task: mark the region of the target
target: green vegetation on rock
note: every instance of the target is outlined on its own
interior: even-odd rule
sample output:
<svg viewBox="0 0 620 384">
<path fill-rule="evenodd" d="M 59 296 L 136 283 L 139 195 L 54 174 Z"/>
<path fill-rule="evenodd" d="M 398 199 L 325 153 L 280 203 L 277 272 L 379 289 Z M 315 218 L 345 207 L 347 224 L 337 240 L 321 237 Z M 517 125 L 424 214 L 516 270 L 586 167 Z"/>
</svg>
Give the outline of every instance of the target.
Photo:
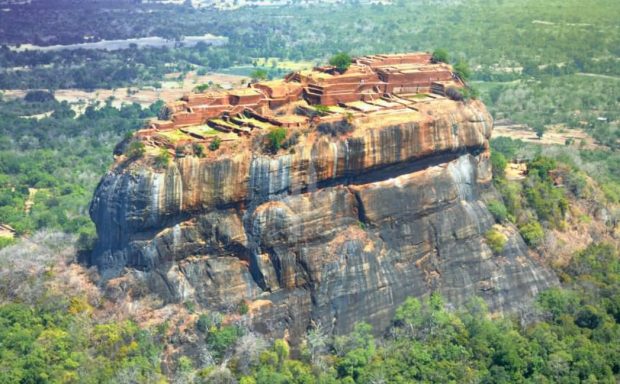
<svg viewBox="0 0 620 384">
<path fill-rule="evenodd" d="M 530 220 L 524 223 L 519 226 L 519 230 L 521 235 L 528 245 L 532 246 L 536 246 L 540 245 L 544 238 L 544 232 L 542 227 L 540 223 L 534 219 L 530 219 Z"/>
<path fill-rule="evenodd" d="M 192 146 L 193 151 L 196 156 L 200 158 L 204 157 L 205 155 L 205 149 L 204 145 L 198 143 L 194 143 Z"/>
<path fill-rule="evenodd" d="M 432 54 L 432 61 L 435 63 L 449 63 L 449 56 L 448 52 L 442 49 L 436 49 Z"/>
<path fill-rule="evenodd" d="M 502 233 L 495 228 L 488 230 L 485 234 L 485 238 L 488 244 L 491 249 L 495 254 L 499 254 L 503 251 L 507 241 L 507 236 Z"/>
<path fill-rule="evenodd" d="M 218 150 L 221 144 L 221 139 L 218 137 L 214 137 L 212 141 L 211 141 L 209 145 L 209 149 L 210 151 L 214 151 Z"/>
<path fill-rule="evenodd" d="M 127 149 L 127 150 L 126 154 L 128 158 L 133 159 L 137 159 L 143 157 L 145 153 L 145 146 L 143 142 L 139 141 L 134 141 L 132 142 L 131 142 Z"/>
<path fill-rule="evenodd" d="M 161 150 L 160 148 L 158 155 L 154 158 L 155 166 L 158 168 L 163 169 L 167 168 L 171 160 L 171 156 L 167 149 L 163 148 Z"/>
<path fill-rule="evenodd" d="M 285 128 L 279 127 L 273 127 L 267 135 L 268 145 L 269 149 L 274 153 L 275 153 L 279 150 L 283 143 L 286 138 L 287 132 Z"/>
<path fill-rule="evenodd" d="M 352 63 L 352 59 L 348 53 L 342 52 L 337 54 L 336 54 L 330 58 L 329 63 L 331 65 L 335 67 L 338 71 L 342 73 L 346 71 Z"/>
<path fill-rule="evenodd" d="M 454 72 L 461 80 L 466 81 L 470 79 L 472 75 L 469 65 L 464 60 L 460 59 L 453 65 L 453 70 Z"/>
</svg>

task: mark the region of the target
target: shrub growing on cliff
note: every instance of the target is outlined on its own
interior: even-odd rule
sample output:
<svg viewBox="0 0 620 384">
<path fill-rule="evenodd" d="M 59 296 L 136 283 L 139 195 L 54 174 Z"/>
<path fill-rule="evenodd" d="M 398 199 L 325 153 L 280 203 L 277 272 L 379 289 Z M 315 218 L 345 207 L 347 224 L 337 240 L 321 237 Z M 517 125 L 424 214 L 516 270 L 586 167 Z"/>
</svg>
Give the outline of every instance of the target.
<svg viewBox="0 0 620 384">
<path fill-rule="evenodd" d="M 145 151 L 145 146 L 143 142 L 139 141 L 133 141 L 128 147 L 126 152 L 126 156 L 131 159 L 135 159 L 140 158 L 144 155 Z"/>
<path fill-rule="evenodd" d="M 171 160 L 171 156 L 167 150 L 162 148 L 159 153 L 155 158 L 155 166 L 159 168 L 166 168 Z"/>
<path fill-rule="evenodd" d="M 534 219 L 530 219 L 529 221 L 519 227 L 520 234 L 524 239 L 527 244 L 531 246 L 536 246 L 540 244 L 544 238 L 544 232 L 542 227 L 540 223 Z"/>
<path fill-rule="evenodd" d="M 500 223 L 504 222 L 509 218 L 509 214 L 507 209 L 505 205 L 501 202 L 499 201 L 492 201 L 487 204 L 488 209 L 494 217 L 496 221 Z"/>
<path fill-rule="evenodd" d="M 290 349 L 286 341 L 282 339 L 278 339 L 273 342 L 275 343 L 274 344 L 273 349 L 277 356 L 278 360 L 278 366 L 281 367 L 285 361 L 287 359 L 288 359 L 290 353 Z"/>
<path fill-rule="evenodd" d="M 204 333 L 208 332 L 209 329 L 212 324 L 208 315 L 203 313 L 198 318 L 196 322 L 196 327 L 199 331 Z"/>
<path fill-rule="evenodd" d="M 471 75 L 471 71 L 468 64 L 464 60 L 460 59 L 459 59 L 455 65 L 453 66 L 453 70 L 456 75 L 463 81 L 465 82 L 470 79 Z"/>
<path fill-rule="evenodd" d="M 286 137 L 286 129 L 281 127 L 276 127 L 271 129 L 267 136 L 269 149 L 274 153 L 275 153 L 280 149 L 282 144 Z"/>
<path fill-rule="evenodd" d="M 200 158 L 204 157 L 205 155 L 205 149 L 204 145 L 198 143 L 194 143 L 192 146 L 193 151 L 196 156 Z"/>
<path fill-rule="evenodd" d="M 550 181 L 542 181 L 534 177 L 528 180 L 524 190 L 527 201 L 531 207 L 535 210 L 536 214 L 540 220 L 550 223 L 553 227 L 560 228 L 564 219 L 565 215 L 568 210 L 568 202 L 563 189 L 555 187 Z"/>
<path fill-rule="evenodd" d="M 485 238 L 487 243 L 495 255 L 496 254 L 500 254 L 503 250 L 505 246 L 507 241 L 507 237 L 502 233 L 496 229 L 492 228 L 485 233 Z"/>
<path fill-rule="evenodd" d="M 581 171 L 575 170 L 571 170 L 566 172 L 564 176 L 564 184 L 566 188 L 578 198 L 582 198 L 589 195 L 589 191 L 588 182 L 585 173 Z"/>
<path fill-rule="evenodd" d="M 546 180 L 549 178 L 549 174 L 553 169 L 557 168 L 557 162 L 553 159 L 548 157 L 542 156 L 538 156 L 527 164 L 528 174 L 537 175 L 540 179 Z"/>
<path fill-rule="evenodd" d="M 234 325 L 227 325 L 220 328 L 212 328 L 207 335 L 207 344 L 212 351 L 214 351 L 217 357 L 222 358 L 228 350 L 229 348 L 233 347 L 238 339 L 243 333 L 239 327 Z"/>
<path fill-rule="evenodd" d="M 221 140 L 219 137 L 215 137 L 211 142 L 209 145 L 209 150 L 211 151 L 215 151 L 219 148 L 221 144 Z"/>
<path fill-rule="evenodd" d="M 502 153 L 496 151 L 492 151 L 490 156 L 491 161 L 493 176 L 497 179 L 503 179 L 505 176 L 505 170 L 507 165 L 507 161 L 505 157 Z"/>
<path fill-rule="evenodd" d="M 223 319 L 222 314 L 214 311 L 215 312 L 204 313 L 200 314 L 196 322 L 196 327 L 200 332 L 207 333 L 211 328 L 216 329 L 221 326 Z"/>
<path fill-rule="evenodd" d="M 246 301 L 242 299 L 238 305 L 237 310 L 240 315 L 244 315 L 248 313 L 249 311 L 249 307 Z"/>
<path fill-rule="evenodd" d="M 449 61 L 449 55 L 446 50 L 440 49 L 436 49 L 432 54 L 431 61 L 434 63 L 448 63 Z"/>
<path fill-rule="evenodd" d="M 329 61 L 329 64 L 335 67 L 341 73 L 345 72 L 348 69 L 352 62 L 350 55 L 344 52 L 341 52 L 331 57 Z"/>
<path fill-rule="evenodd" d="M 560 228 L 563 226 L 563 222 L 565 215 L 568 210 L 568 201 L 564 189 L 556 187 L 549 173 L 557 167 L 556 161 L 545 157 L 538 157 L 528 164 L 528 177 L 524 185 L 524 193 L 528 203 L 534 209 L 539 220 L 550 223 L 553 227 Z"/>
</svg>

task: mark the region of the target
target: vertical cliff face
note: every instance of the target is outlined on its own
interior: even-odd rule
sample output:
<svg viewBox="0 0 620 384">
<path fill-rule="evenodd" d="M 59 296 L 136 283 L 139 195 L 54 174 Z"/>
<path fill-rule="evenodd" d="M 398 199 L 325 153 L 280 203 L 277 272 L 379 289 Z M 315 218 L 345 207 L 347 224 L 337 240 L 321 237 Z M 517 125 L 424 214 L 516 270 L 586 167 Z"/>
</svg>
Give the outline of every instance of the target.
<svg viewBox="0 0 620 384">
<path fill-rule="evenodd" d="M 157 170 L 145 161 L 119 163 L 100 181 L 91 206 L 91 217 L 96 222 L 99 239 L 91 259 L 105 278 L 113 278 L 129 270 L 169 303 L 194 300 L 208 308 L 223 309 L 247 300 L 257 329 L 290 333 L 293 337 L 303 334 L 311 321 L 319 321 L 339 333 L 348 331 L 356 321 L 369 321 L 380 329 L 388 325 L 396 307 L 409 296 L 423 296 L 439 290 L 451 304 L 460 305 L 473 296 L 483 297 L 494 311 L 508 311 L 530 300 L 537 292 L 555 283 L 555 276 L 535 261 L 517 231 L 509 226 L 500 229 L 509 239 L 501 254 L 493 254 L 483 236 L 495 223 L 484 202 L 493 196 L 488 146 L 493 122 L 481 103 L 442 100 L 420 105 L 413 111 L 355 119 L 353 132 L 343 136 L 320 135 L 314 128 L 305 129 L 291 152 L 270 155 L 250 150 L 225 150 L 213 158 L 186 157 L 174 160 L 165 170 Z"/>
</svg>

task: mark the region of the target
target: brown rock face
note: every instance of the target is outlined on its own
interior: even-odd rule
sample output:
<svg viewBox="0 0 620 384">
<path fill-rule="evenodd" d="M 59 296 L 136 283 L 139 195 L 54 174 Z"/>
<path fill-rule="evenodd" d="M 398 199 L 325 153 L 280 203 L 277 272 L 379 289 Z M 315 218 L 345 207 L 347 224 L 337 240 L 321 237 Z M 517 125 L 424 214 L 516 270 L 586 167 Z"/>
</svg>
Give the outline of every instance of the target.
<svg viewBox="0 0 620 384">
<path fill-rule="evenodd" d="M 409 296 L 423 296 L 439 290 L 451 304 L 460 305 L 473 295 L 484 297 L 495 311 L 508 311 L 528 301 L 535 293 L 555 283 L 555 277 L 531 258 L 521 236 L 509 227 L 509 240 L 501 255 L 494 255 L 484 240 L 484 233 L 495 223 L 483 200 L 493 194 L 488 147 L 493 122 L 481 103 L 438 100 L 398 114 L 355 119 L 353 132 L 344 136 L 321 135 L 318 131 L 308 129 L 289 153 L 270 155 L 243 150 L 214 159 L 187 157 L 174 160 L 164 172 L 141 164 L 117 166 L 105 176 L 98 187 L 91 206 L 91 215 L 97 226 L 99 239 L 91 260 L 107 279 L 131 269 L 156 293 L 169 302 L 195 300 L 207 308 L 221 309 L 249 300 L 258 330 L 288 332 L 295 338 L 304 333 L 313 319 L 340 333 L 348 331 L 356 321 L 369 321 L 380 330 L 389 324 L 395 308 Z"/>
</svg>

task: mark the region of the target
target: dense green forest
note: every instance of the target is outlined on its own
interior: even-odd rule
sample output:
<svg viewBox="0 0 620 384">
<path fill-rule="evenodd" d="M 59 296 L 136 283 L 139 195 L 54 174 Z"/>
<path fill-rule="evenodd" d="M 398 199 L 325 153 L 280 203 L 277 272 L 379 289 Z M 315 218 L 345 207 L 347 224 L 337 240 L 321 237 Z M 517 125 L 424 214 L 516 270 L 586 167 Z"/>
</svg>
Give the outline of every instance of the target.
<svg viewBox="0 0 620 384">
<path fill-rule="evenodd" d="M 104 105 L 90 105 L 79 118 L 66 102 L 59 103 L 50 95 L 44 92 L 32 92 L 23 100 L 0 101 L 0 201 L 0 222 L 11 225 L 19 235 L 32 233 L 37 230 L 45 228 L 83 234 L 87 238 L 94 234 L 94 227 L 88 216 L 88 205 L 96 184 L 111 162 L 113 146 L 128 134 L 142 126 L 145 118 L 154 117 L 161 107 L 160 103 L 155 104 L 149 109 L 143 109 L 137 104 L 124 106 L 120 110 L 111 106 L 111 100 Z M 44 118 L 27 117 L 47 112 Z"/>
<path fill-rule="evenodd" d="M 615 383 L 620 375 L 620 263 L 617 248 L 608 244 L 594 244 L 573 256 L 570 265 L 557 269 L 564 286 L 541 293 L 528 318 L 508 317 L 499 319 L 489 315 L 482 300 L 472 299 L 464 309 L 448 311 L 440 296 L 435 294 L 423 300 L 409 299 L 396 311 L 393 324 L 382 337 L 373 336 L 372 327 L 360 322 L 351 334 L 330 338 L 320 324 L 309 330 L 306 341 L 294 359 L 285 340 L 267 341 L 244 325 L 243 317 L 236 322 L 223 323 L 219 313 L 197 313 L 199 319 L 182 330 L 166 323 L 150 328 L 142 328 L 133 320 L 113 321 L 99 313 L 107 304 L 86 294 L 87 290 L 61 286 L 68 276 L 52 266 L 33 267 L 28 262 L 42 257 L 18 252 L 22 260 L 13 259 L 9 248 L 0 252 L 2 286 L 27 287 L 20 279 L 28 278 L 30 288 L 18 291 L 0 290 L 0 373 L 1 383 L 141 383 L 164 382 L 167 376 L 171 382 L 222 383 L 405 383 Z M 166 346 L 181 347 L 189 332 L 191 343 L 205 349 L 192 358 L 182 355 L 171 360 Z M 56 238 L 33 239 L 40 247 L 29 250 L 45 254 L 44 247 L 55 244 L 54 255 L 62 254 L 63 240 Z M 48 260 L 62 261 L 62 257 L 47 255 Z"/>
<path fill-rule="evenodd" d="M 615 383 L 620 375 L 620 349 L 615 341 L 620 337 L 620 257 L 615 244 L 595 243 L 571 256 L 570 262 L 555 267 L 562 286 L 539 294 L 534 308 L 502 318 L 489 314 L 481 300 L 473 299 L 465 308 L 448 310 L 438 294 L 421 300 L 409 299 L 397 310 L 392 326 L 379 335 L 367 324 L 359 323 L 350 335 L 331 337 L 320 323 L 308 331 L 306 342 L 294 353 L 284 340 L 268 341 L 248 326 L 243 308 L 234 309 L 240 314 L 231 322 L 224 313 L 198 311 L 189 303 L 180 311 L 183 321 L 149 326 L 138 322 L 136 315 L 119 313 L 122 304 L 100 295 L 93 282 L 81 282 L 69 266 L 75 261 L 75 237 L 37 232 L 29 239 L 0 250 L 0 369 L 3 383 L 58 382 L 129 383 L 141 382 L 254 383 L 367 383 L 385 382 L 500 383 Z M 618 164 L 620 157 L 614 153 L 564 147 L 548 148 L 500 137 L 492 141 L 494 181 L 502 199 L 487 203 L 499 224 L 513 222 L 531 247 L 540 248 L 546 231 L 564 228 L 567 207 L 579 200 L 611 204 L 620 202 Z M 55 110 L 53 115 L 40 121 L 19 119 L 41 128 L 20 147 L 20 139 L 5 145 L 4 163 L 15 154 L 23 166 L 30 160 L 33 172 L 17 171 L 5 179 L 24 184 L 22 174 L 39 181 L 50 190 L 38 207 L 36 203 L 30 216 L 21 219 L 25 224 L 70 231 L 79 226 L 59 213 L 79 208 L 90 196 L 72 190 L 65 195 L 59 192 L 80 183 L 79 172 L 106 167 L 110 147 L 86 161 L 77 144 L 91 136 L 112 143 L 157 109 L 157 105 L 146 111 L 132 105 L 119 110 L 105 105 L 76 119 L 64 105 L 38 92 L 22 101 L 5 102 L 7 114 Z M 504 173 L 506 163 L 522 157 L 530 158 L 525 181 L 509 180 Z M 55 157 L 45 157 L 40 165 L 34 159 L 72 139 L 66 154 L 68 163 L 58 163 Z M 73 130 L 55 138 L 44 129 L 52 119 L 67 119 Z M 114 124 L 127 121 L 107 139 L 97 129 L 97 125 Z M 189 339 L 196 348 L 192 353 L 171 354 L 167 346 L 182 349 Z M 564 176 L 563 188 L 556 188 L 550 172 Z M 63 177 L 45 178 L 44 164 Z M 38 208 L 50 221 L 36 221 Z M 67 170 L 72 163 L 79 163 L 75 170 Z M 82 144 L 96 147 L 95 140 Z M 15 138 L 25 125 L 13 132 Z M 91 184 L 100 176 L 93 173 Z M 495 241 L 490 233 L 486 241 Z"/>
<path fill-rule="evenodd" d="M 574 0 L 541 3 L 531 0 L 519 2 L 477 0 L 465 2 L 441 1 L 399 1 L 390 6 L 345 4 L 305 7 L 245 8 L 235 11 L 198 10 L 176 6 L 148 5 L 115 8 L 111 6 L 41 8 L 37 3 L 14 7 L 12 12 L 0 13 L 0 25 L 5 25 L 0 42 L 7 44 L 26 43 L 50 44 L 79 42 L 86 35 L 101 39 L 124 38 L 151 35 L 179 39 L 183 36 L 208 33 L 229 37 L 229 43 L 226 47 L 190 49 L 156 49 L 112 51 L 15 52 L 5 47 L 0 53 L 0 63 L 3 69 L 0 84 L 4 88 L 42 87 L 63 88 L 71 84 L 87 88 L 94 84 L 110 87 L 146 80 L 156 80 L 165 63 L 175 63 L 170 72 L 179 68 L 197 66 L 214 70 L 251 62 L 258 57 L 273 57 L 289 60 L 324 60 L 334 52 L 345 51 L 356 54 L 426 50 L 442 47 L 467 60 L 476 70 L 476 79 L 506 81 L 520 79 L 522 73 L 529 77 L 584 72 L 619 76 L 620 38 L 617 30 L 616 5 L 605 0 L 585 3 Z M 91 84 L 83 82 L 79 70 L 86 70 Z M 36 36 L 52 36 L 57 40 L 39 41 Z M 11 70 L 25 66 L 33 69 Z"/>
</svg>

